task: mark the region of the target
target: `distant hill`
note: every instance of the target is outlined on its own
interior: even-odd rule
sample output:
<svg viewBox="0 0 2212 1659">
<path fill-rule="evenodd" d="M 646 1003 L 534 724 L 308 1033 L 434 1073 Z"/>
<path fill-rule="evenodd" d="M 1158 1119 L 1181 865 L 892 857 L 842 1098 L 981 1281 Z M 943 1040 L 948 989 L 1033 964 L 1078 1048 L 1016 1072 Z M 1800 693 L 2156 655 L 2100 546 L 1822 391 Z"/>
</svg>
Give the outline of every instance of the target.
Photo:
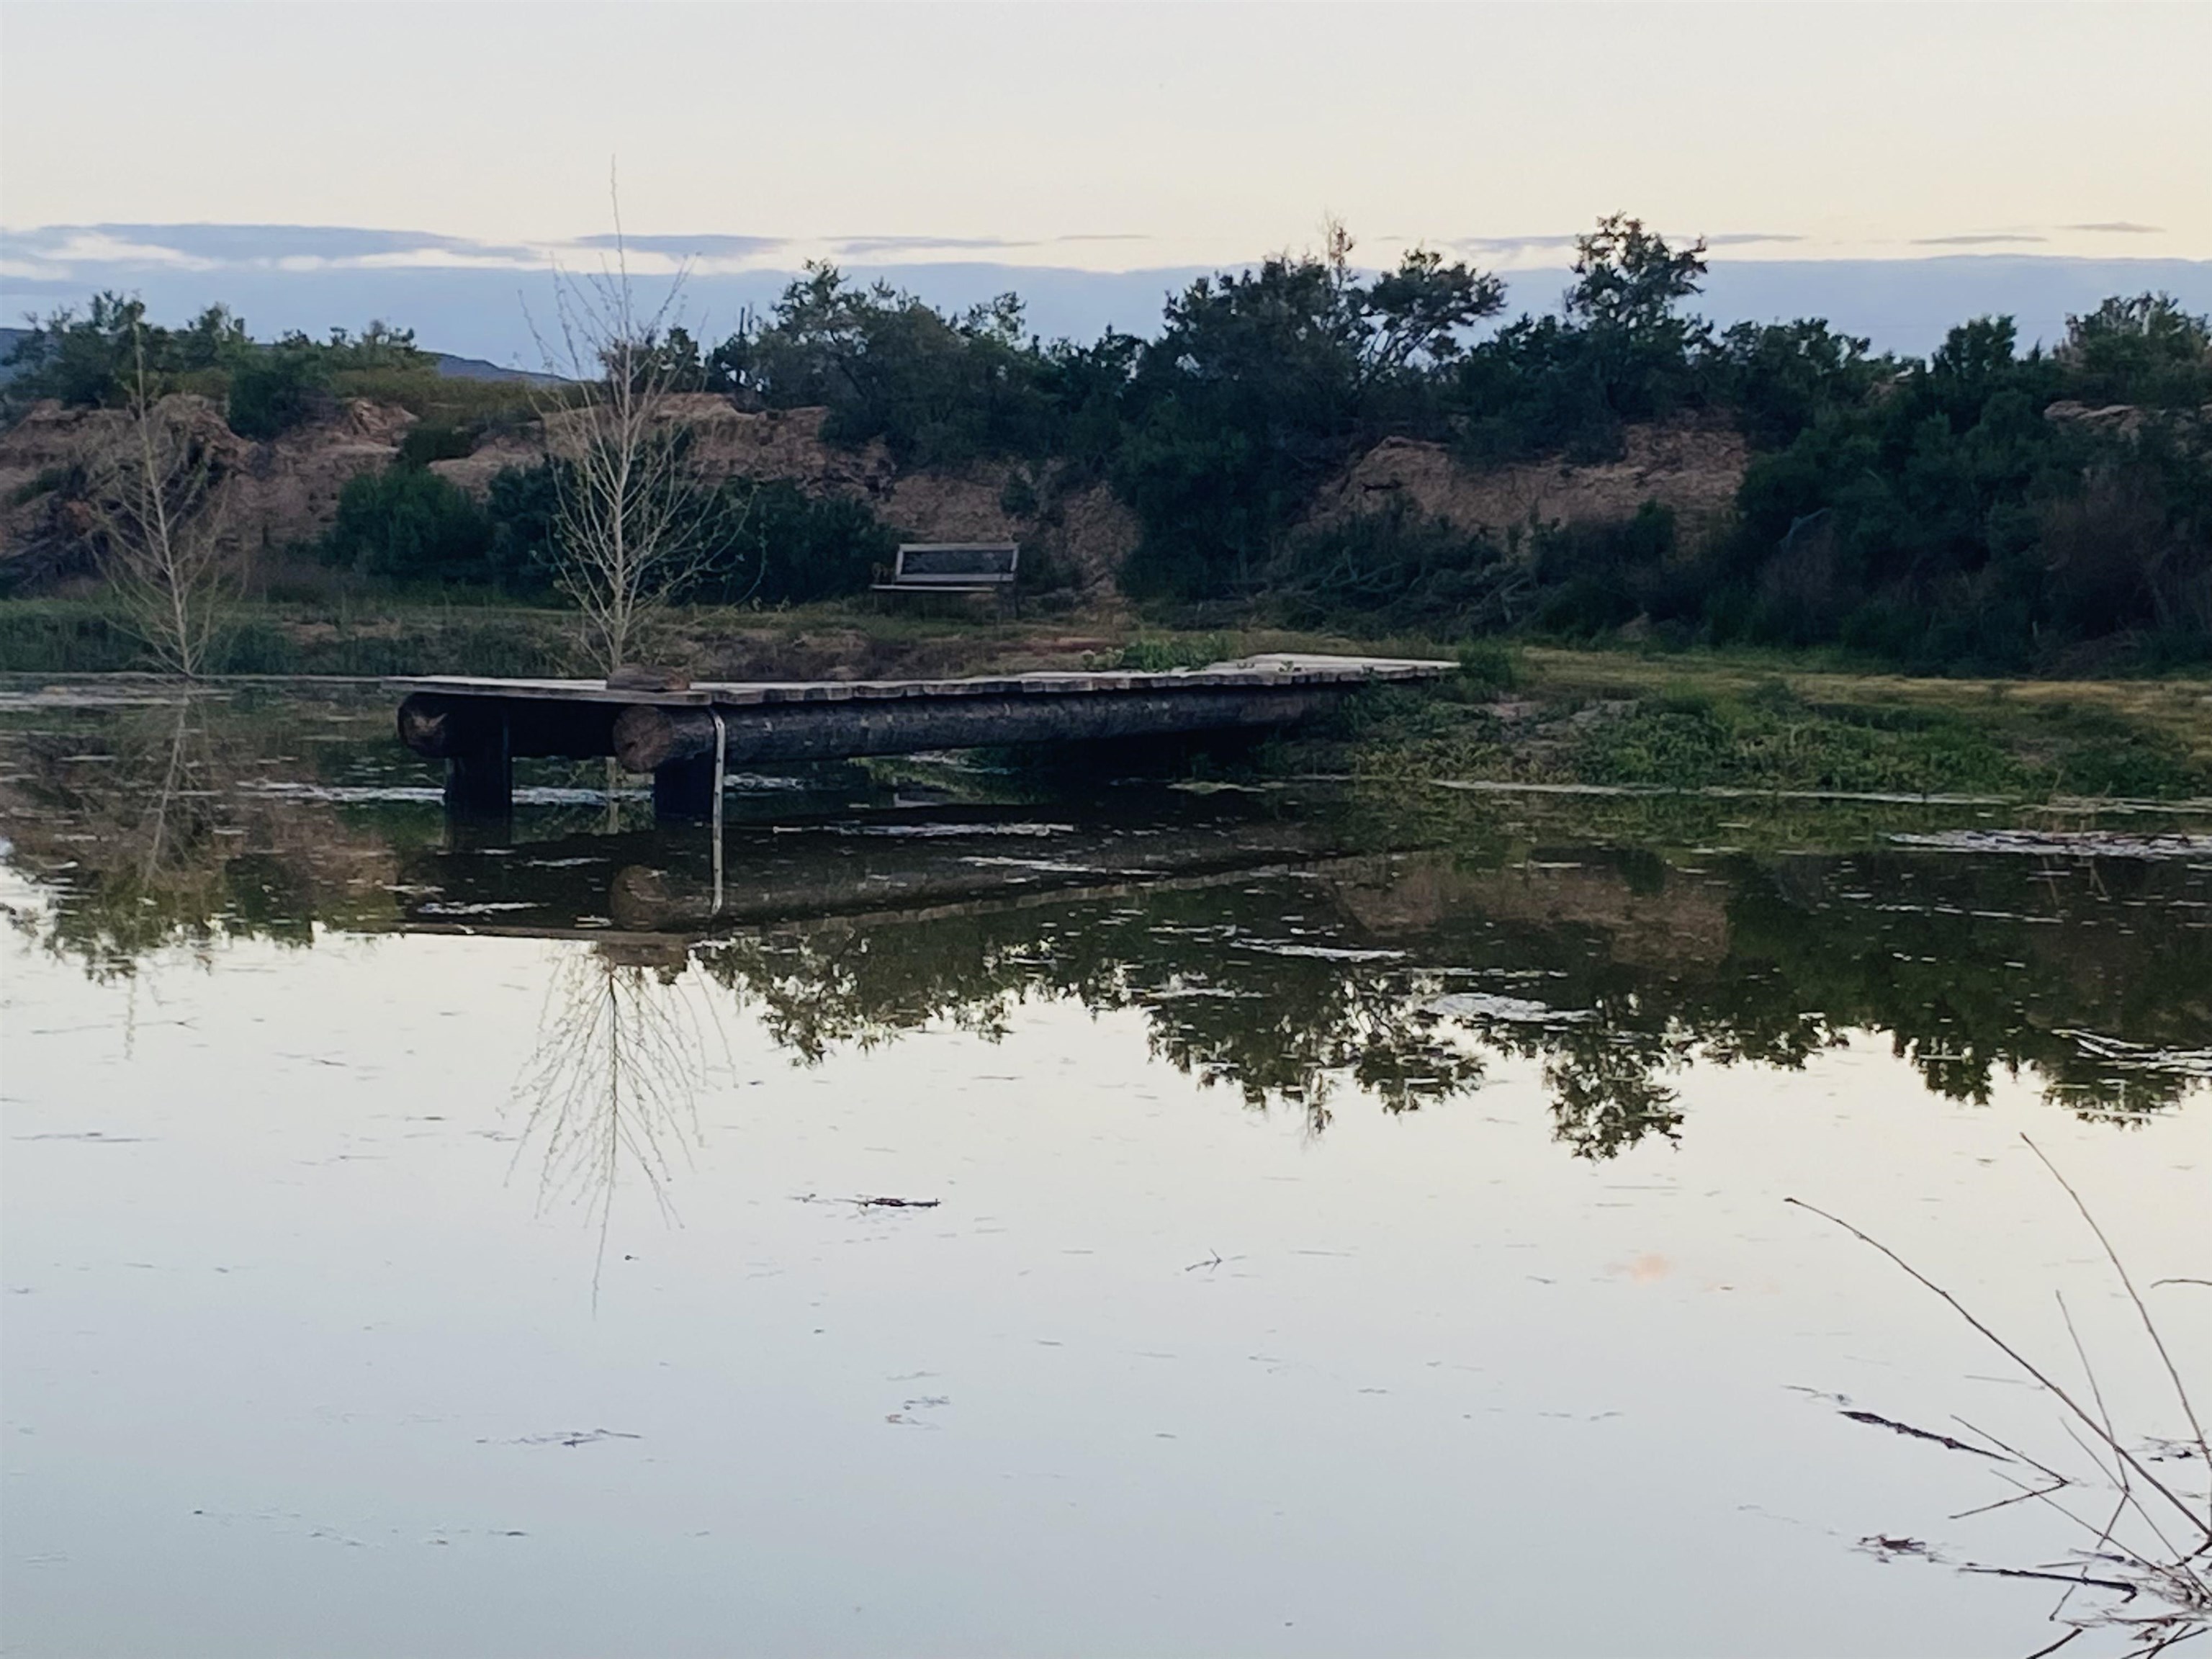
<svg viewBox="0 0 2212 1659">
<path fill-rule="evenodd" d="M 564 377 L 495 364 L 491 361 L 444 353 L 433 353 L 438 374 L 443 378 L 485 381 L 510 381 L 547 386 L 562 384 Z"/>
<path fill-rule="evenodd" d="M 488 360 L 444 353 L 431 353 L 438 374 L 443 378 L 479 381 L 511 381 L 540 385 L 559 384 L 562 377 L 498 365 Z M 0 387 L 7 385 L 17 371 L 7 362 L 19 343 L 28 337 L 33 331 L 13 326 L 0 328 Z"/>
</svg>

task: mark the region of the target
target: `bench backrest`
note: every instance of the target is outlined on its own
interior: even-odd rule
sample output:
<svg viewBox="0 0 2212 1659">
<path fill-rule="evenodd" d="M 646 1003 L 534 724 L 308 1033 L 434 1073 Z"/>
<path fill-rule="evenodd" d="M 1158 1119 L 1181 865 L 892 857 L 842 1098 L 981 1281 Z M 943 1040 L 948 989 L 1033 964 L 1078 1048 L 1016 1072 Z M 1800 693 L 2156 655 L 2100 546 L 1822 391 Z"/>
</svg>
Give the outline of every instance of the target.
<svg viewBox="0 0 2212 1659">
<path fill-rule="evenodd" d="M 1011 584 L 1015 580 L 1019 550 L 1016 544 L 909 544 L 899 545 L 892 578 L 900 586 L 973 586 L 990 584 Z"/>
</svg>

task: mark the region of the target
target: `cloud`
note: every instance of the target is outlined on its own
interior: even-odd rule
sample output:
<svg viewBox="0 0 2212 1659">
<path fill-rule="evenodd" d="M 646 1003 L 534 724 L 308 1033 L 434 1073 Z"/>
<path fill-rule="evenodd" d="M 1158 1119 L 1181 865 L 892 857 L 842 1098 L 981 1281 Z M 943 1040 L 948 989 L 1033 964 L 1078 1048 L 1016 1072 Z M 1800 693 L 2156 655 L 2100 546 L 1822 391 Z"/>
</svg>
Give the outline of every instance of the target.
<svg viewBox="0 0 2212 1659">
<path fill-rule="evenodd" d="M 682 258 L 690 256 L 714 258 L 743 258 L 769 252 L 789 246 L 788 238 L 723 234 L 627 234 L 619 239 L 629 249 Z M 613 234 L 603 233 L 575 239 L 574 246 L 595 249 L 613 249 L 618 240 Z"/>
<path fill-rule="evenodd" d="M 1462 252 L 1506 255 L 1573 250 L 1583 232 L 1447 239 L 1443 245 Z M 1808 240 L 1803 235 L 1790 233 L 1742 232 L 1710 234 L 1702 238 L 1709 248 L 1800 242 Z M 1686 242 L 1696 239 L 1685 235 L 1678 240 Z"/>
<path fill-rule="evenodd" d="M 66 280 L 70 274 L 66 266 L 0 256 L 0 278 L 17 279 L 27 282 L 40 282 Z"/>
<path fill-rule="evenodd" d="M 337 260 L 434 247 L 479 249 L 483 245 L 425 232 L 333 226 L 261 224 L 111 224 L 94 228 L 111 234 L 128 236 L 222 264 L 302 258 Z"/>
<path fill-rule="evenodd" d="M 828 246 L 836 257 L 859 260 L 937 252 L 984 254 L 1078 244 L 1152 241 L 1152 235 L 1136 233 L 1082 233 L 1030 239 L 895 234 L 843 237 L 831 240 Z"/>
<path fill-rule="evenodd" d="M 1516 253 L 1525 251 L 1541 249 L 1568 249 L 1574 246 L 1580 233 L 1493 237 L 1472 237 L 1447 240 L 1446 245 L 1458 251 L 1472 252 Z"/>
<path fill-rule="evenodd" d="M 370 267 L 394 263 L 539 264 L 543 258 L 528 248 L 416 231 L 351 227 L 259 224 L 188 224 L 106 223 L 83 226 L 51 226 L 8 233 L 10 252 L 67 265 L 152 266 L 201 270 L 264 268 L 298 270 Z"/>
<path fill-rule="evenodd" d="M 1014 240 L 989 237 L 944 237 L 927 235 L 882 235 L 835 239 L 831 245 L 839 254 L 851 258 L 866 258 L 873 255 L 905 253 L 942 249 L 965 252 L 992 252 L 1039 246 L 1034 240 Z"/>
<path fill-rule="evenodd" d="M 1970 246 L 1994 245 L 2046 242 L 2048 238 L 2040 234 L 2017 233 L 1990 233 L 1987 234 L 1966 234 L 1913 239 L 1910 245 L 1918 246 Z"/>
<path fill-rule="evenodd" d="M 15 257 L 28 253 L 32 258 L 65 266 L 81 263 L 123 266 L 198 270 L 213 269 L 217 262 L 129 234 L 144 228 L 116 226 L 60 226 L 8 234 L 9 253 Z"/>
<path fill-rule="evenodd" d="M 2071 224 L 2062 227 L 2065 230 L 2077 232 L 2135 235 L 2164 234 L 2164 228 L 2157 226 L 2124 221 L 2113 221 Z"/>
</svg>

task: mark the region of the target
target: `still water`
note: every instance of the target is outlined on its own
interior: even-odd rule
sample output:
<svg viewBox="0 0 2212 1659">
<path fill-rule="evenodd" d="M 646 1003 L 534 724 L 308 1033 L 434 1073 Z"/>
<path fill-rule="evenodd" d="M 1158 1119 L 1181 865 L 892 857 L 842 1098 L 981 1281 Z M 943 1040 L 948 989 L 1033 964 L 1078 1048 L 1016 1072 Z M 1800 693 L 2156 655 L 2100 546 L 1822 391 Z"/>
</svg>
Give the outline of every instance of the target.
<svg viewBox="0 0 2212 1659">
<path fill-rule="evenodd" d="M 706 830 L 667 830 L 578 770 L 530 777 L 511 835 L 451 830 L 374 698 L 108 699 L 18 686 L 0 701 L 0 814 L 4 814 L 4 1624 L 9 1654 L 2027 1654 L 2067 1633 L 2058 1583 L 1967 1570 L 2057 1568 L 2094 1540 L 2041 1501 L 1954 1520 L 2078 1453 L 2052 1401 L 1927 1291 L 1792 1196 L 1878 1237 L 2071 1385 L 2070 1315 L 2121 1436 L 2185 1489 L 2206 1484 L 2170 1387 L 2096 1241 L 2023 1134 L 2071 1180 L 2134 1274 L 2185 1378 L 2212 1371 L 2212 820 L 1875 805 L 1527 799 L 1338 782 L 1183 787 L 936 764 L 735 780 L 719 894 Z M 2094 1621 L 2071 1653 L 2127 1651 L 2127 1632 Z"/>
</svg>

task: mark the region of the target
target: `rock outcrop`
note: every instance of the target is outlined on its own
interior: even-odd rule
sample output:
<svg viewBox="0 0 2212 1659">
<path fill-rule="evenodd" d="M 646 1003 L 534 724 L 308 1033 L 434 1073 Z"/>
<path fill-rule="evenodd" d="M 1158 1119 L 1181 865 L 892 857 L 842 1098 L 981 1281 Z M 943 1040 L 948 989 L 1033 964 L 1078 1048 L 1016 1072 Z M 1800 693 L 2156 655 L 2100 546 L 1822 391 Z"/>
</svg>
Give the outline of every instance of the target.
<svg viewBox="0 0 2212 1659">
<path fill-rule="evenodd" d="M 1516 526 L 1620 522 L 1632 517 L 1645 501 L 1656 501 L 1673 510 L 1686 536 L 1711 528 L 1730 512 L 1747 462 L 1747 446 L 1734 428 L 1706 423 L 1679 422 L 1629 427 L 1624 435 L 1625 454 L 1615 461 L 1571 465 L 1557 460 L 1519 462 L 1485 468 L 1468 467 L 1441 444 L 1401 438 L 1387 439 L 1364 455 L 1319 497 L 1309 521 L 1324 523 L 1401 503 L 1466 530 L 1502 534 Z"/>
<path fill-rule="evenodd" d="M 161 401 L 158 414 L 183 426 L 205 444 L 228 479 L 224 519 L 228 533 L 242 546 L 257 553 L 310 541 L 327 529 L 343 486 L 354 477 L 389 465 L 416 416 L 401 408 L 361 399 L 345 401 L 324 417 L 269 443 L 253 442 L 234 434 L 212 401 L 179 393 Z M 0 438 L 0 584 L 17 591 L 81 573 L 86 520 L 78 505 L 53 486 L 64 481 L 73 468 L 89 466 L 129 446 L 130 418 L 121 410 L 73 409 L 49 400 L 34 405 Z"/>
</svg>

